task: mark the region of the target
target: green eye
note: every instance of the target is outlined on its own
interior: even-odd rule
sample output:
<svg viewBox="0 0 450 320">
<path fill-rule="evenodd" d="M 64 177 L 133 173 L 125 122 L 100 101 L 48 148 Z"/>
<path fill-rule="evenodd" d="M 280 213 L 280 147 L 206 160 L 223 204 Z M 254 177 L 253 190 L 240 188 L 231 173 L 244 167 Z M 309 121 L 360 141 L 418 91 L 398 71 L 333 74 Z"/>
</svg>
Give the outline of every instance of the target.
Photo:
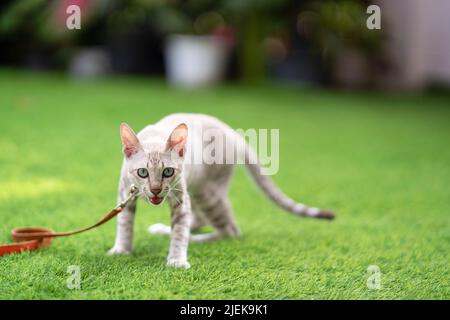
<svg viewBox="0 0 450 320">
<path fill-rule="evenodd" d="M 137 171 L 138 176 L 142 178 L 147 178 L 149 174 L 148 175 L 148 170 L 145 168 L 139 168 Z"/>
<path fill-rule="evenodd" d="M 164 169 L 163 172 L 163 177 L 167 177 L 166 178 L 173 176 L 174 172 L 174 168 L 168 167 Z"/>
</svg>

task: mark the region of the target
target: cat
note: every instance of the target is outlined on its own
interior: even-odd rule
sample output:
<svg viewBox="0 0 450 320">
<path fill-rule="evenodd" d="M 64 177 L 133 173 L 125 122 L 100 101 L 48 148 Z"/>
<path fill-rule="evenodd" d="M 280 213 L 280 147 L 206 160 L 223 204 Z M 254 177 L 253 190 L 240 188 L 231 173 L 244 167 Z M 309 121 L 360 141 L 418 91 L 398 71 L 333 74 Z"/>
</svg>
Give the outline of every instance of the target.
<svg viewBox="0 0 450 320">
<path fill-rule="evenodd" d="M 228 197 L 228 188 L 234 165 L 224 161 L 210 164 L 188 162 L 194 153 L 204 149 L 207 144 L 215 143 L 214 140 L 206 141 L 202 135 L 203 130 L 213 130 L 220 133 L 227 141 L 225 149 L 240 143 L 245 146 L 238 156 L 243 157 L 247 168 L 257 184 L 274 203 L 287 211 L 299 216 L 329 219 L 334 219 L 334 213 L 306 206 L 291 199 L 281 192 L 268 176 L 263 174 L 255 151 L 246 143 L 245 139 L 220 120 L 211 116 L 200 114 L 172 114 L 145 128 L 136 135 L 127 124 L 122 123 L 120 129 L 124 158 L 119 185 L 118 203 L 127 197 L 130 186 L 134 184 L 139 190 L 138 197 L 142 198 L 154 205 L 160 205 L 166 198 L 171 210 L 171 226 L 156 223 L 148 228 L 151 234 L 170 235 L 171 239 L 169 252 L 166 265 L 171 267 L 186 268 L 190 267 L 187 257 L 188 241 L 204 242 L 226 237 L 237 237 L 241 234 L 235 222 L 232 209 Z M 111 255 L 120 254 L 130 254 L 132 250 L 133 226 L 137 199 L 133 199 L 118 216 L 116 240 L 114 246 L 107 252 Z M 190 234 L 205 225 L 212 225 L 214 232 L 203 234 Z"/>
</svg>

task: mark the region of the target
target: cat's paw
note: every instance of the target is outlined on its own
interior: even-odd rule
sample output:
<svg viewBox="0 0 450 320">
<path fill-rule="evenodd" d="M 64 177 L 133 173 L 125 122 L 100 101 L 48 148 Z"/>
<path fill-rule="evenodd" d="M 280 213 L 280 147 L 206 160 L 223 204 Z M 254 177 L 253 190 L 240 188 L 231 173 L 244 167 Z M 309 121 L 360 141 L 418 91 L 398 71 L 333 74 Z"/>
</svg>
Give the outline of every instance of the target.
<svg viewBox="0 0 450 320">
<path fill-rule="evenodd" d="M 166 265 L 167 267 L 182 268 L 186 269 L 190 268 L 190 265 L 187 260 L 183 259 L 175 259 L 171 258 L 167 260 L 167 264 Z"/>
<path fill-rule="evenodd" d="M 129 250 L 122 248 L 114 246 L 114 247 L 110 249 L 107 253 L 108 256 L 119 255 L 129 255 L 131 254 L 131 250 Z"/>
<path fill-rule="evenodd" d="M 171 231 L 171 230 L 170 226 L 165 225 L 161 223 L 151 225 L 148 229 L 149 233 L 155 235 L 170 235 Z"/>
</svg>

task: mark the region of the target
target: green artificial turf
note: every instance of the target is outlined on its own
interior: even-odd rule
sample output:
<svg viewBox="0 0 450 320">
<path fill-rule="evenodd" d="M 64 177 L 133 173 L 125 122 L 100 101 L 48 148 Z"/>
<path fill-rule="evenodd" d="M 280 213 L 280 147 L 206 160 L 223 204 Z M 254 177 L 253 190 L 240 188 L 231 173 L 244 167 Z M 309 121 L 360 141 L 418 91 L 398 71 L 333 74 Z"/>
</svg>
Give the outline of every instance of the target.
<svg viewBox="0 0 450 320">
<path fill-rule="evenodd" d="M 191 244 L 189 250 L 190 270 L 167 269 L 164 265 L 170 239 L 149 235 L 146 228 L 153 223 L 170 221 L 168 207 L 156 208 L 142 202 L 138 204 L 133 255 L 128 257 L 109 257 L 104 254 L 114 244 L 115 220 L 91 232 L 67 238 L 56 239 L 50 248 L 37 252 L 0 257 L 0 299 L 43 299 L 198 299 L 255 299 L 421 299 L 428 298 L 449 299 L 450 187 L 450 95 L 446 93 L 404 94 L 350 93 L 280 85 L 242 86 L 235 84 L 213 89 L 193 91 L 176 90 L 157 80 L 121 77 L 95 82 L 74 82 L 61 75 L 36 74 L 2 70 L 0 76 L 0 242 L 9 242 L 9 229 L 17 226 L 42 225 L 61 231 L 85 226 L 95 221 L 115 204 L 117 184 L 122 157 L 118 126 L 124 120 L 138 130 L 172 112 L 202 112 L 217 116 L 236 128 L 280 128 L 280 171 L 273 178 L 286 193 L 302 202 L 336 210 L 338 218 L 333 222 L 299 218 L 286 213 L 270 203 L 252 183 L 242 167 L 236 171 L 230 195 L 243 238 L 204 244 Z M 66 285 L 69 265 L 79 265 L 81 272 L 81 290 L 69 290 Z M 373 291 L 367 288 L 368 265 L 377 265 L 381 271 L 381 288 Z"/>
</svg>

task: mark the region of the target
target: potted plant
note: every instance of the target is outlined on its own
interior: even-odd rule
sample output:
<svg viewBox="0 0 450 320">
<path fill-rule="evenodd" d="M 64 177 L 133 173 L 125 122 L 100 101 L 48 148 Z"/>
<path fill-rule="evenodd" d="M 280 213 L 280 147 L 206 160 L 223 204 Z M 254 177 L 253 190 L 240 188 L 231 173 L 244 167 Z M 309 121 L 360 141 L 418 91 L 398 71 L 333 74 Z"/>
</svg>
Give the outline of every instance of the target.
<svg viewBox="0 0 450 320">
<path fill-rule="evenodd" d="M 47 4 L 45 0 L 33 0 L 13 1 L 9 0 L 2 4 L 0 15 L 0 38 L 9 45 L 3 47 L 3 53 L 13 63 L 26 66 L 33 69 L 46 69 L 53 66 L 54 62 L 49 57 L 49 53 L 52 49 L 53 41 L 46 36 L 48 27 L 47 22 L 49 17 L 49 13 L 47 9 Z M 21 41 L 15 41 L 19 36 Z"/>
<path fill-rule="evenodd" d="M 240 75 L 241 79 L 247 82 L 257 82 L 265 79 L 267 75 L 267 70 L 268 64 L 264 42 L 271 33 L 285 32 L 290 8 L 290 4 L 288 0 L 227 0 L 221 2 L 224 12 L 236 30 L 237 36 L 237 55 Z"/>
<path fill-rule="evenodd" d="M 102 12 L 101 7 L 105 5 L 107 0 L 96 1 L 92 0 L 25 0 L 9 3 L 0 16 L 0 34 L 9 37 L 16 37 L 20 35 L 26 35 L 19 44 L 25 53 L 25 62 L 27 66 L 41 69 L 56 65 L 64 65 L 68 63 L 70 73 L 77 76 L 90 77 L 103 74 L 109 71 L 109 61 L 108 56 L 100 45 L 103 34 L 105 19 L 101 19 Z M 83 24 L 81 30 L 69 30 L 66 23 L 68 17 L 67 8 L 73 4 L 79 5 Z"/>
<path fill-rule="evenodd" d="M 366 16 L 364 4 L 359 1 L 351 0 L 340 1 L 336 0 L 326 0 L 322 1 L 313 1 L 308 5 L 306 10 L 299 14 L 299 27 L 310 41 L 318 54 L 324 62 L 329 72 L 331 81 L 339 86 L 346 88 L 363 88 L 369 86 L 375 80 L 371 77 L 374 73 L 372 69 L 380 48 L 381 40 L 380 30 L 370 30 L 366 28 Z"/>
<path fill-rule="evenodd" d="M 174 85 L 185 87 L 198 87 L 217 83 L 223 78 L 226 69 L 232 38 L 232 34 L 221 11 L 217 6 L 217 1 L 211 0 L 198 1 L 194 0 L 163 1 L 159 7 L 154 10 L 151 17 L 153 22 L 162 33 L 166 35 L 164 49 L 166 72 L 169 82 Z"/>
</svg>

